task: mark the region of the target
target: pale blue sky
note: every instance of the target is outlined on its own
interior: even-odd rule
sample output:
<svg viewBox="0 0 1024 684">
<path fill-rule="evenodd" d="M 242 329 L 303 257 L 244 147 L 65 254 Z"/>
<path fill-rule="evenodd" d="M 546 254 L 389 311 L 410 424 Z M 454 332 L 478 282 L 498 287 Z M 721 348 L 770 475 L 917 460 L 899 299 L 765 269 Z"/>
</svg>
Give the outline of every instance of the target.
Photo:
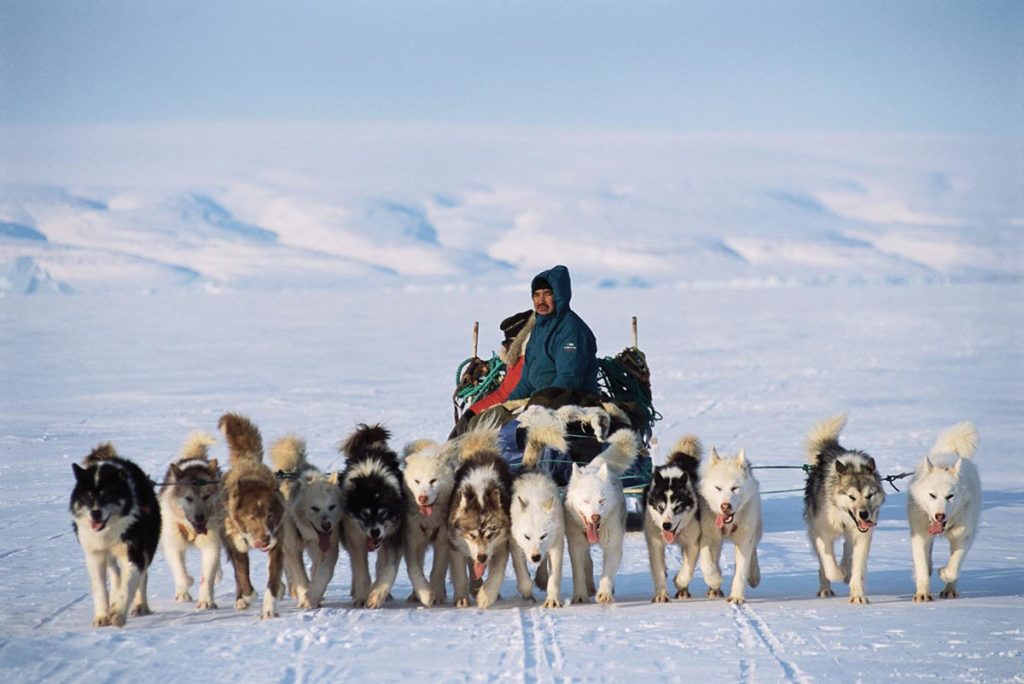
<svg viewBox="0 0 1024 684">
<path fill-rule="evenodd" d="M 185 0 L 181 2 L 0 0 L 0 123 L 251 120 L 430 121 L 539 126 L 582 126 L 692 130 L 846 130 L 1021 134 L 1024 129 L 1024 2 L 678 2 L 553 0 L 526 3 L 515 0 L 259 2 Z"/>
</svg>

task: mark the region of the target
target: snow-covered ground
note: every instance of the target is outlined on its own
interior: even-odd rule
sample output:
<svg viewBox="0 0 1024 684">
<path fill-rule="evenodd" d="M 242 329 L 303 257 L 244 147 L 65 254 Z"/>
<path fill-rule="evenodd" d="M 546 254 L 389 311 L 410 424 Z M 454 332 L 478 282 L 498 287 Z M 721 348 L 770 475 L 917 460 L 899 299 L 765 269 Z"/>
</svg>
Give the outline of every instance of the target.
<svg viewBox="0 0 1024 684">
<path fill-rule="evenodd" d="M 398 441 L 445 436 L 452 420 L 449 399 L 455 367 L 468 353 L 471 322 L 481 320 L 483 354 L 497 342 L 497 321 L 529 304 L 526 292 L 483 287 L 382 289 L 364 281 L 332 290 L 250 291 L 229 288 L 219 296 L 176 288 L 150 296 L 124 292 L 0 299 L 0 416 L 0 676 L 12 682 L 197 680 L 273 682 L 413 679 L 425 681 L 510 680 L 880 681 L 885 680 L 1024 681 L 1024 470 L 1021 465 L 1024 292 L 1016 282 L 945 285 L 851 285 L 839 278 L 825 287 L 654 287 L 647 289 L 578 288 L 573 303 L 598 335 L 601 354 L 613 354 L 629 342 L 629 316 L 640 317 L 640 342 L 653 369 L 656 406 L 664 416 L 655 433 L 663 447 L 687 431 L 727 451 L 743 445 L 755 465 L 800 464 L 803 437 L 812 423 L 840 409 L 852 412 L 843 443 L 869 451 L 885 474 L 909 471 L 944 427 L 964 419 L 975 422 L 982 438 L 977 458 L 986 492 L 981 531 L 963 569 L 961 599 L 914 605 L 904 493 L 889 492 L 871 554 L 867 606 L 815 598 L 818 571 L 803 530 L 799 493 L 766 494 L 761 584 L 742 608 L 700 598 L 654 606 L 643 538 L 630 533 L 614 607 L 574 606 L 548 611 L 519 603 L 510 578 L 502 590 L 506 598 L 490 611 L 412 608 L 404 602 L 410 585 L 402 572 L 393 603 L 380 611 L 354 610 L 347 603 L 350 572 L 343 556 L 322 609 L 304 613 L 285 600 L 280 619 L 260 622 L 255 612 L 235 612 L 230 568 L 216 593 L 221 609 L 203 613 L 173 601 L 171 576 L 161 556 L 150 571 L 152 616 L 130 619 L 125 629 L 92 629 L 86 570 L 66 512 L 73 463 L 104 439 L 158 478 L 190 429 L 214 429 L 218 415 L 232 409 L 252 416 L 269 440 L 291 430 L 308 438 L 312 460 L 323 468 L 338 468 L 335 444 L 359 421 L 383 421 Z M 759 470 L 765 492 L 801 486 L 800 471 Z M 119 236 L 134 250 L 151 242 L 132 234 L 125 229 L 96 234 L 109 257 Z M 997 249 L 985 238 L 986 258 L 1020 267 L 1017 243 Z M 254 202 L 239 221 L 260 226 L 273 207 Z M 70 171 L 51 182 L 73 197 L 83 180 Z M 73 212 L 66 222 L 31 224 L 41 231 L 84 229 Z M 102 199 L 108 208 L 129 202 L 119 189 Z M 85 273 L 100 263 L 68 249 Z M 257 586 L 266 569 L 262 558 L 253 568 Z M 188 239 L 177 234 L 169 240 L 183 253 Z M 972 231 L 960 229 L 957 241 L 974 241 Z"/>
</svg>

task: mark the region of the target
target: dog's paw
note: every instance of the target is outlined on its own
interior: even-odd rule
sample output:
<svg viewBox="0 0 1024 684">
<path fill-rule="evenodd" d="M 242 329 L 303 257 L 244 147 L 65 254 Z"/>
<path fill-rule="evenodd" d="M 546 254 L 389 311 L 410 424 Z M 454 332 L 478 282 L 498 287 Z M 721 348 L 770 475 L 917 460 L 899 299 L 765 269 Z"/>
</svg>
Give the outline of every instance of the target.
<svg viewBox="0 0 1024 684">
<path fill-rule="evenodd" d="M 470 602 L 468 597 L 463 597 L 461 598 L 457 598 L 455 602 L 455 607 L 460 608 L 466 608 L 470 607 Z"/>
<path fill-rule="evenodd" d="M 121 627 L 125 626 L 126 620 L 126 616 L 119 612 L 113 611 L 107 615 L 107 621 L 110 626 Z"/>
<path fill-rule="evenodd" d="M 586 604 L 590 603 L 590 599 L 589 595 L 578 594 L 573 596 L 572 601 L 573 604 Z"/>
<path fill-rule="evenodd" d="M 558 608 L 562 607 L 562 602 L 556 597 L 548 597 L 542 605 L 544 609 L 549 609 Z"/>
<path fill-rule="evenodd" d="M 691 598 L 691 594 L 688 588 L 684 588 L 676 592 L 675 599 L 687 599 Z"/>
<path fill-rule="evenodd" d="M 477 595 L 477 607 L 480 609 L 486 609 L 490 607 L 494 603 L 485 591 L 481 590 Z"/>
<path fill-rule="evenodd" d="M 212 599 L 207 601 L 203 600 L 196 603 L 196 608 L 199 610 L 214 610 L 218 608 L 217 604 Z"/>
<path fill-rule="evenodd" d="M 366 607 L 373 609 L 381 608 L 390 598 L 390 593 L 386 590 L 376 589 L 371 592 L 366 602 Z"/>
<path fill-rule="evenodd" d="M 651 603 L 670 603 L 671 601 L 670 597 L 668 596 L 667 592 L 663 591 L 655 594 L 652 598 Z"/>
<path fill-rule="evenodd" d="M 254 593 L 247 595 L 243 595 L 236 598 L 235 606 L 236 610 L 244 610 L 248 608 L 254 600 L 256 595 L 254 591 Z"/>
<path fill-rule="evenodd" d="M 733 596 L 731 595 L 727 598 L 727 602 L 738 606 L 745 604 L 745 597 L 741 595 L 739 596 Z"/>
<path fill-rule="evenodd" d="M 614 596 L 612 591 L 602 589 L 597 592 L 596 599 L 599 604 L 609 605 L 615 602 Z"/>
<path fill-rule="evenodd" d="M 94 628 L 110 626 L 109 615 L 95 616 L 92 625 Z"/>
<path fill-rule="evenodd" d="M 353 598 L 353 608 L 363 608 L 367 606 L 367 602 L 366 599 L 358 598 Z"/>
<path fill-rule="evenodd" d="M 724 593 L 718 588 L 709 588 L 706 593 L 706 597 L 710 599 L 715 599 L 724 597 Z"/>
<path fill-rule="evenodd" d="M 193 599 L 189 591 L 186 590 L 176 593 L 174 600 L 178 602 L 192 602 Z"/>
<path fill-rule="evenodd" d="M 940 593 L 940 597 L 944 599 L 955 599 L 960 597 L 959 593 L 955 590 L 957 589 L 946 586 Z"/>
<path fill-rule="evenodd" d="M 417 593 L 410 597 L 410 601 L 417 601 L 425 607 L 429 607 L 434 606 L 437 602 L 433 591 L 425 590 L 424 591 Z"/>
<path fill-rule="evenodd" d="M 958 578 L 958 574 L 952 572 L 946 567 L 942 567 L 937 572 L 939 579 L 948 584 L 956 582 Z"/>
<path fill-rule="evenodd" d="M 316 607 L 308 595 L 306 595 L 301 598 L 297 599 L 296 604 L 298 608 L 308 610 L 313 609 Z"/>
<path fill-rule="evenodd" d="M 861 605 L 865 605 L 869 604 L 869 600 L 865 595 L 861 594 L 854 594 L 852 592 L 849 598 L 849 603 L 854 604 Z"/>
<path fill-rule="evenodd" d="M 151 615 L 153 611 L 152 611 L 148 605 L 141 604 L 137 604 L 131 608 L 130 615 L 135 616 L 140 616 Z"/>
<path fill-rule="evenodd" d="M 919 592 L 914 595 L 913 600 L 914 603 L 930 602 L 934 601 L 934 596 L 927 592 Z"/>
<path fill-rule="evenodd" d="M 835 596 L 835 592 L 830 588 L 821 588 L 817 594 L 818 598 L 830 598 Z"/>
<path fill-rule="evenodd" d="M 261 620 L 265 620 L 280 617 L 277 611 L 273 609 L 264 609 L 261 611 L 260 618 Z"/>
</svg>

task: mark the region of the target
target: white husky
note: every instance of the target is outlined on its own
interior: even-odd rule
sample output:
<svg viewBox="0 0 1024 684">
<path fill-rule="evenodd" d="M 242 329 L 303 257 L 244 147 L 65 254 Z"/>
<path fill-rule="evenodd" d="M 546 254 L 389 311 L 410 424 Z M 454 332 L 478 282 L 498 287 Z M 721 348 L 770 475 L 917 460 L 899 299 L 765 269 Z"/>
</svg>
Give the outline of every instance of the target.
<svg viewBox="0 0 1024 684">
<path fill-rule="evenodd" d="M 403 478 L 409 502 L 403 536 L 403 549 L 408 575 L 416 598 L 426 607 L 446 601 L 445 581 L 449 560 L 449 544 L 447 538 L 447 521 L 454 480 L 453 454 L 432 440 L 416 440 L 405 447 Z M 429 582 L 426 577 L 424 566 L 427 546 L 432 547 L 433 559 Z"/>
<path fill-rule="evenodd" d="M 208 458 L 209 447 L 216 443 L 214 437 L 207 433 L 197 432 L 189 435 L 181 450 L 181 455 L 168 468 L 159 495 L 162 517 L 161 545 L 173 575 L 175 586 L 175 601 L 192 601 L 189 589 L 193 582 L 186 569 L 185 558 L 187 549 L 194 548 L 200 550 L 202 571 L 197 609 L 212 609 L 217 607 L 214 598 L 214 585 L 221 577 L 220 559 L 224 529 L 224 502 L 222 497 L 221 476 L 217 460 Z"/>
<path fill-rule="evenodd" d="M 303 569 L 301 556 L 303 549 L 311 558 L 308 592 L 309 607 L 320 607 L 339 558 L 341 511 L 341 495 L 336 474 L 326 475 L 307 461 L 305 440 L 289 434 L 272 445 L 270 456 L 274 469 L 292 476 L 282 479 L 280 487 L 288 512 L 284 524 L 292 524 L 302 544 L 298 551 L 300 565 Z M 291 588 L 295 590 L 296 578 L 289 577 Z"/>
<path fill-rule="evenodd" d="M 727 539 L 735 545 L 735 572 L 728 601 L 737 604 L 745 603 L 744 584 L 756 589 L 760 581 L 760 570 L 757 555 L 757 546 L 762 536 L 762 513 L 758 482 L 753 476 L 743 448 L 735 457 L 721 457 L 713 446 L 709 458 L 701 463 L 699 474 L 699 490 L 701 510 L 700 563 L 703 576 L 708 587 L 707 596 L 711 598 L 721 597 L 722 579 L 720 565 L 720 557 L 723 544 Z"/>
<path fill-rule="evenodd" d="M 929 586 L 932 564 L 932 551 L 935 538 L 941 534 L 950 542 L 950 556 L 946 566 L 938 570 L 939 577 L 946 585 L 939 595 L 943 598 L 958 598 L 956 586 L 961 564 L 972 542 L 977 529 L 981 510 L 982 491 L 977 469 L 972 460 L 978 441 L 977 431 L 971 423 L 963 422 L 949 428 L 939 435 L 929 454 L 919 464 L 909 489 L 908 508 L 916 588 L 914 602 L 933 601 Z"/>
<path fill-rule="evenodd" d="M 614 602 L 614 578 L 621 562 L 623 541 L 626 523 L 625 499 L 619 477 L 634 461 L 638 452 L 637 434 L 630 430 L 622 429 L 608 437 L 609 447 L 583 468 L 574 463 L 565 498 L 566 529 L 573 575 L 573 603 L 587 603 L 594 588 L 593 564 L 589 549 L 592 544 L 600 544 L 603 553 L 602 574 L 596 594 L 598 602 L 607 604 Z"/>
<path fill-rule="evenodd" d="M 536 580 L 539 588 L 546 588 L 545 608 L 561 607 L 560 592 L 565 536 L 564 513 L 557 487 L 548 475 L 538 472 L 529 472 L 514 479 L 511 499 L 512 555 L 518 588 L 523 598 L 533 601 L 532 583 L 528 564 L 537 564 Z"/>
</svg>

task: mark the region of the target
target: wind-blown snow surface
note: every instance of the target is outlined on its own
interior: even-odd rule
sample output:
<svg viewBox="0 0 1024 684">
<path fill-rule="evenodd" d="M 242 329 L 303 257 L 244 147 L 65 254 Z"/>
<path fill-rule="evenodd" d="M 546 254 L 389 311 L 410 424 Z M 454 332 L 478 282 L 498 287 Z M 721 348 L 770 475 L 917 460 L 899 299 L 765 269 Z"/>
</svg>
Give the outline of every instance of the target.
<svg viewBox="0 0 1024 684">
<path fill-rule="evenodd" d="M 526 292 L 321 292 L 9 297 L 0 304 L 0 354 L 4 370 L 0 440 L 0 676 L 10 681 L 367 681 L 557 680 L 874 681 L 893 679 L 992 682 L 1024 679 L 1024 482 L 1020 446 L 1023 299 L 1016 283 L 939 287 L 847 287 L 681 290 L 577 290 L 574 307 L 592 324 L 604 355 L 627 344 L 629 316 L 640 316 L 640 343 L 653 367 L 656 405 L 665 417 L 655 430 L 663 448 L 687 431 L 726 451 L 744 446 L 755 465 L 801 464 L 803 437 L 814 422 L 842 409 L 852 412 L 843 443 L 872 453 L 884 474 L 910 471 L 941 429 L 961 420 L 973 420 L 982 436 L 977 459 L 985 489 L 982 529 L 964 564 L 961 599 L 914 605 L 904 493 L 889 492 L 868 565 L 869 606 L 850 606 L 843 586 L 835 599 L 816 599 L 817 569 L 802 526 L 800 493 L 766 494 L 761 584 L 742 608 L 701 598 L 655 606 L 642 535 L 629 533 L 613 607 L 574 606 L 548 611 L 519 603 L 510 578 L 495 609 L 413 608 L 404 602 L 410 588 L 403 568 L 393 602 L 380 611 L 354 610 L 348 605 L 349 563 L 343 556 L 322 609 L 305 613 L 285 599 L 280 619 L 260 622 L 255 611 L 234 611 L 231 570 L 216 590 L 220 610 L 202 613 L 172 600 L 173 585 L 165 560 L 158 556 L 150 574 L 151 616 L 130 619 L 125 629 L 92 629 L 87 573 L 66 512 L 73 463 L 106 439 L 158 478 L 190 429 L 214 429 L 218 415 L 229 410 L 250 414 L 270 440 L 292 430 L 308 438 L 312 460 L 326 470 L 339 467 L 335 444 L 359 421 L 382 421 L 395 432 L 397 444 L 419 437 L 443 438 L 451 424 L 449 397 L 455 365 L 468 354 L 471 321 L 483 322 L 483 354 L 497 341 L 497 321 L 528 304 Z M 759 470 L 763 491 L 800 487 L 800 471 Z M 266 575 L 262 557 L 253 564 L 257 587 Z M 939 566 L 948 552 L 943 542 L 936 545 Z"/>
<path fill-rule="evenodd" d="M 261 289 L 335 287 L 370 281 L 385 286 L 520 282 L 556 262 L 572 262 L 575 282 L 609 287 L 718 282 L 805 284 L 1008 281 L 1022 278 L 1020 162 L 1024 143 L 1019 137 L 955 137 L 939 135 L 674 133 L 397 124 L 250 124 L 2 126 L 0 139 L 0 293 Z"/>
</svg>

